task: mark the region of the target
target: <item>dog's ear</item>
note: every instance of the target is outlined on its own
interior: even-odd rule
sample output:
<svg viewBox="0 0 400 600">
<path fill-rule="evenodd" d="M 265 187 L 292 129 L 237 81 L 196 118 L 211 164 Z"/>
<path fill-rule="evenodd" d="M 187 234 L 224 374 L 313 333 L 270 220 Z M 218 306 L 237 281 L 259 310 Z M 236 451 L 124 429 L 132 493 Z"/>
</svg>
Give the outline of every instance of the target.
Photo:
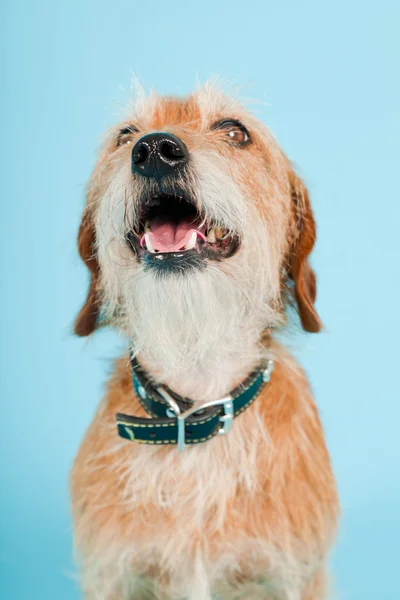
<svg viewBox="0 0 400 600">
<path fill-rule="evenodd" d="M 290 252 L 288 274 L 294 285 L 294 294 L 301 323 L 304 329 L 309 332 L 319 332 L 322 325 L 314 306 L 316 298 L 316 276 L 309 263 L 308 258 L 314 245 L 316 237 L 316 227 L 307 190 L 303 182 L 292 170 L 289 175 L 293 208 L 296 222 L 296 232 Z"/>
<path fill-rule="evenodd" d="M 86 336 L 92 333 L 96 329 L 100 306 L 100 300 L 98 292 L 98 286 L 100 269 L 97 257 L 96 241 L 94 221 L 92 212 L 87 206 L 84 211 L 78 235 L 78 248 L 80 256 L 90 271 L 90 284 L 86 300 L 77 317 L 74 328 L 75 333 L 79 336 Z"/>
</svg>

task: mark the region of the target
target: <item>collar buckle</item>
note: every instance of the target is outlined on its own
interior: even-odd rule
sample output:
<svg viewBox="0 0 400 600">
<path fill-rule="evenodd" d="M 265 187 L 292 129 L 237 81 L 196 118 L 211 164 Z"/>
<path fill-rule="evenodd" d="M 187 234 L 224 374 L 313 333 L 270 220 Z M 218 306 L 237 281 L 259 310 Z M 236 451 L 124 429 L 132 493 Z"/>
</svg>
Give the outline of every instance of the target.
<svg viewBox="0 0 400 600">
<path fill-rule="evenodd" d="M 229 395 L 217 400 L 208 402 L 201 405 L 192 407 L 182 413 L 176 413 L 178 429 L 178 449 L 180 452 L 184 450 L 185 444 L 185 429 L 186 419 L 196 413 L 210 407 L 222 406 L 224 410 L 224 414 L 220 418 L 222 425 L 218 432 L 218 435 L 222 435 L 226 434 L 231 430 L 232 426 L 234 413 L 233 410 L 233 398 Z"/>
</svg>

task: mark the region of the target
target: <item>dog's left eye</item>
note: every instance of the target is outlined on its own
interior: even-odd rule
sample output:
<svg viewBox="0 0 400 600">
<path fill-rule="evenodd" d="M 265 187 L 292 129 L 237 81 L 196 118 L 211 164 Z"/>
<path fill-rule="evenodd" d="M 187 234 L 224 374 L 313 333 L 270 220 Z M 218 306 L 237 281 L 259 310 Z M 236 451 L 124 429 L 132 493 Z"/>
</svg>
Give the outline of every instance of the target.
<svg viewBox="0 0 400 600">
<path fill-rule="evenodd" d="M 117 146 L 119 147 L 123 145 L 130 144 L 132 143 L 132 137 L 134 133 L 138 133 L 139 130 L 134 126 L 133 125 L 129 125 L 120 130 L 117 140 Z"/>
<path fill-rule="evenodd" d="M 247 129 L 243 124 L 236 120 L 232 119 L 221 121 L 215 124 L 213 128 L 217 130 L 224 131 L 228 139 L 235 144 L 241 146 L 246 145 L 250 140 L 250 135 Z"/>
</svg>

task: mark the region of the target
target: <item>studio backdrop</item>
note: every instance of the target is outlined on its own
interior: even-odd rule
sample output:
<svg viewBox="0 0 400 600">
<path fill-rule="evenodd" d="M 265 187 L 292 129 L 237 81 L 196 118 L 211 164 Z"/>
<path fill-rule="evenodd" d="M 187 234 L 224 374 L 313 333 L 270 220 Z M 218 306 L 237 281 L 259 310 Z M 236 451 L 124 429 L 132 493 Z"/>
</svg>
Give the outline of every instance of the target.
<svg viewBox="0 0 400 600">
<path fill-rule="evenodd" d="M 397 176 L 399 165 L 399 5 L 395 2 L 340 2 L 198 1 L 55 1 L 3 0 L 0 8 L 1 88 L 0 351 L 1 432 L 0 597 L 5 600 L 76 600 L 80 597 L 73 564 L 68 479 L 71 463 L 100 398 L 111 367 L 109 362 L 126 348 L 126 342 L 106 328 L 87 341 L 73 337 L 72 325 L 87 290 L 88 274 L 77 255 L 76 240 L 86 186 L 104 130 L 120 119 L 132 94 L 131 83 L 134 74 L 148 91 L 152 87 L 162 94 L 186 94 L 215 74 L 221 75 L 220 86 L 234 92 L 272 130 L 306 182 L 312 199 L 319 234 L 312 261 L 318 278 L 317 308 L 326 328 L 318 335 L 294 333 L 285 340 L 308 373 L 321 415 L 341 498 L 342 516 L 337 546 L 332 558 L 335 593 L 345 600 L 394 600 L 399 597 L 398 571 L 400 526 L 399 377 L 399 235 L 400 207 Z"/>
</svg>

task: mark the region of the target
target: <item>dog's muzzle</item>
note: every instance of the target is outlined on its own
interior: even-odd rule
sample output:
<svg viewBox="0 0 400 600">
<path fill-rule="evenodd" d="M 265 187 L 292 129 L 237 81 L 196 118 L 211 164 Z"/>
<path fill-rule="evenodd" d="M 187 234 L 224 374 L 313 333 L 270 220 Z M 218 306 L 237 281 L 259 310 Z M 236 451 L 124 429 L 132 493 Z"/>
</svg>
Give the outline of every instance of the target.
<svg viewBox="0 0 400 600">
<path fill-rule="evenodd" d="M 185 181 L 188 175 L 189 152 L 184 142 L 172 134 L 164 132 L 157 132 L 142 136 L 132 149 L 132 173 L 135 181 L 139 177 L 141 181 L 142 193 L 136 221 L 139 225 L 127 232 L 126 239 L 139 261 L 143 261 L 146 269 L 151 269 L 160 274 L 182 273 L 205 268 L 208 260 L 220 260 L 232 256 L 239 247 L 239 238 L 211 220 L 207 222 L 201 210 L 197 199 L 193 197 Z"/>
</svg>

